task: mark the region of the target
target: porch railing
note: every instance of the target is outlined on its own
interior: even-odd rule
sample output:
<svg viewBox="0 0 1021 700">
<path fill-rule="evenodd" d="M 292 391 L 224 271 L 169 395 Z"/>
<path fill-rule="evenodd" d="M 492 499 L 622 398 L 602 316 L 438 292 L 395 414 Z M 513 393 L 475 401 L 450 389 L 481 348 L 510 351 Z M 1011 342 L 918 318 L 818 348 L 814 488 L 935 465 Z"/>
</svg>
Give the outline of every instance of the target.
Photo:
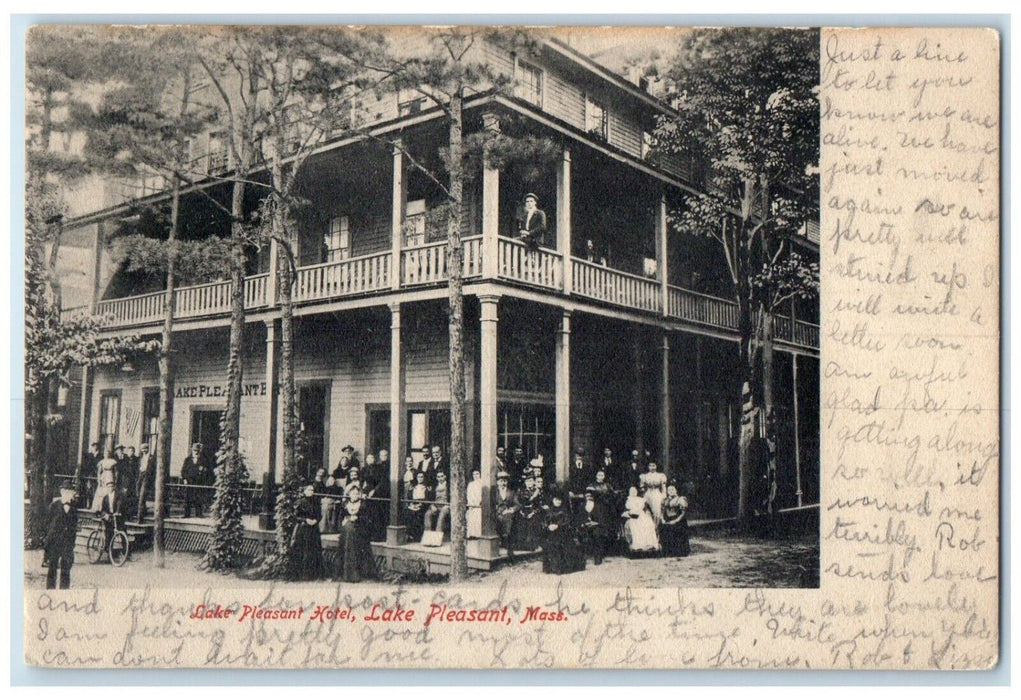
<svg viewBox="0 0 1021 700">
<path fill-rule="evenodd" d="M 498 242 L 498 274 L 502 278 L 551 289 L 562 289 L 562 275 L 563 263 L 561 254 L 544 248 L 530 249 L 521 242 L 501 237 Z"/>
<path fill-rule="evenodd" d="M 162 318 L 164 301 L 166 294 L 165 290 L 151 293 L 118 299 L 108 300 L 99 302 L 96 307 L 96 315 L 111 316 L 116 319 L 116 325 L 130 325 L 157 321 Z"/>
<path fill-rule="evenodd" d="M 196 286 L 178 288 L 175 293 L 175 317 L 184 319 L 212 314 L 229 313 L 231 306 L 231 281 L 220 281 Z"/>
<path fill-rule="evenodd" d="M 442 241 L 403 249 L 401 253 L 401 286 L 416 286 L 442 282 L 448 279 L 447 252 L 446 242 Z M 469 278 L 482 276 L 482 241 L 480 236 L 462 239 L 462 277 Z"/>
<path fill-rule="evenodd" d="M 578 259 L 572 259 L 572 283 L 573 293 L 617 305 L 650 312 L 661 312 L 660 293 L 660 284 L 657 280 L 649 279 Z"/>
<path fill-rule="evenodd" d="M 738 328 L 738 309 L 736 303 L 728 300 L 702 294 L 678 287 L 668 286 L 668 301 L 667 316 L 680 319 L 732 330 Z"/>
<path fill-rule="evenodd" d="M 819 348 L 819 326 L 801 321 L 792 322 L 791 318 L 783 316 L 774 316 L 774 337 L 792 344 L 810 348 Z"/>
<path fill-rule="evenodd" d="M 389 288 L 391 276 L 390 252 L 371 254 L 307 267 L 299 268 L 293 294 L 293 300 L 300 302 L 373 292 Z"/>
</svg>

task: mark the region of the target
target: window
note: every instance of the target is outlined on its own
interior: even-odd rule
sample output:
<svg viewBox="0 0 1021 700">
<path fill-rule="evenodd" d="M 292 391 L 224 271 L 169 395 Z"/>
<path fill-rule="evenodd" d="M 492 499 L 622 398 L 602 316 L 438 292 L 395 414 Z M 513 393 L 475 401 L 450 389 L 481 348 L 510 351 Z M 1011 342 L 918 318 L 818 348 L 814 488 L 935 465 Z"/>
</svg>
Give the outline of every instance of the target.
<svg viewBox="0 0 1021 700">
<path fill-rule="evenodd" d="M 426 203 L 424 199 L 408 201 L 406 205 L 404 231 L 404 246 L 409 247 L 423 245 L 425 241 L 426 219 Z"/>
<path fill-rule="evenodd" d="M 516 77 L 517 87 L 516 92 L 517 96 L 525 100 L 538 107 L 542 107 L 542 101 L 543 75 L 541 69 L 522 61 L 517 61 Z"/>
<path fill-rule="evenodd" d="M 586 103 L 586 130 L 589 134 L 594 136 L 603 140 L 608 140 L 608 112 L 604 105 L 588 97 Z"/>
<path fill-rule="evenodd" d="M 299 387 L 298 406 L 299 422 L 305 441 L 305 463 L 298 466 L 299 475 L 310 481 L 320 468 L 327 468 L 326 436 L 328 421 L 329 389 L 328 384 L 310 384 Z"/>
<path fill-rule="evenodd" d="M 350 236 L 348 216 L 339 216 L 331 219 L 329 223 L 327 232 L 324 238 L 324 242 L 326 249 L 326 262 L 332 262 L 347 259 L 350 255 Z"/>
<path fill-rule="evenodd" d="M 554 452 L 554 443 L 555 415 L 552 407 L 543 405 L 537 406 L 506 404 L 500 406 L 498 413 L 498 445 L 506 448 L 509 452 L 518 447 L 522 447 L 525 455 L 530 459 L 539 454 L 543 455 L 549 464 Z"/>
<path fill-rule="evenodd" d="M 219 133 L 213 133 L 209 135 L 208 158 L 208 171 L 211 173 L 220 173 L 225 172 L 228 168 L 228 153 L 225 139 L 223 134 Z"/>
<path fill-rule="evenodd" d="M 103 392 L 100 397 L 100 417 L 98 441 L 100 445 L 101 454 L 105 454 L 108 450 L 112 451 L 119 439 L 120 407 L 121 396 L 119 392 Z"/>
<path fill-rule="evenodd" d="M 158 432 L 159 416 L 159 389 L 145 389 L 143 394 L 142 437 L 142 444 L 148 445 L 152 454 L 156 454 L 156 444 Z"/>
<path fill-rule="evenodd" d="M 640 157 L 644 160 L 649 159 L 653 148 L 653 140 L 652 136 L 649 132 L 643 131 L 642 135 L 641 152 Z"/>
</svg>

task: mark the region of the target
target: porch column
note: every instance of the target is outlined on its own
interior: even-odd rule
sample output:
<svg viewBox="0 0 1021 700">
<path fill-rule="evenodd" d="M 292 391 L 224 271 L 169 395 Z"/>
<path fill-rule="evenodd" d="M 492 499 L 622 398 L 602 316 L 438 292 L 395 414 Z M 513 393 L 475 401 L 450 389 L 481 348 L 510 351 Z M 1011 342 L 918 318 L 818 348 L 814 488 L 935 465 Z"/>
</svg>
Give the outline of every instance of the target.
<svg viewBox="0 0 1021 700">
<path fill-rule="evenodd" d="M 566 480 L 571 457 L 570 446 L 571 433 L 570 396 L 570 357 L 571 311 L 565 309 L 562 313 L 560 326 L 557 332 L 555 363 L 555 457 L 556 477 L 559 482 Z"/>
<path fill-rule="evenodd" d="M 279 466 L 277 462 L 277 431 L 279 388 L 278 376 L 279 350 L 280 341 L 276 319 L 265 320 L 266 332 L 266 367 L 267 405 L 266 425 L 267 437 L 267 472 L 272 475 L 276 483 L 282 483 L 282 475 L 278 471 Z"/>
<path fill-rule="evenodd" d="M 498 263 L 499 247 L 498 243 L 499 227 L 499 171 L 484 162 L 482 177 L 482 268 L 483 279 L 493 279 L 497 277 L 499 267 Z M 491 131 L 499 131 L 499 121 L 496 115 L 490 114 L 483 115 L 484 129 Z M 483 451 L 483 457 L 487 458 L 487 454 Z"/>
<path fill-rule="evenodd" d="M 391 225 L 391 287 L 394 291 L 400 288 L 402 277 L 402 257 L 403 227 L 405 199 L 403 153 L 401 143 L 398 139 L 393 149 Z M 397 312 L 399 320 L 399 309 Z"/>
<path fill-rule="evenodd" d="M 800 438 L 799 411 L 798 386 L 798 353 L 792 353 L 793 374 L 792 381 L 794 424 L 795 471 L 796 479 L 796 494 L 798 507 L 803 506 L 803 493 L 801 479 Z"/>
<path fill-rule="evenodd" d="M 481 512 L 482 534 L 480 538 L 468 540 L 468 555 L 474 557 L 495 558 L 499 553 L 499 543 L 493 511 L 493 496 L 495 484 L 495 457 L 498 433 L 497 414 L 497 363 L 498 295 L 480 295 L 481 310 L 480 331 L 480 455 L 479 460 L 483 485 Z"/>
<path fill-rule="evenodd" d="M 660 463 L 664 472 L 668 478 L 673 476 L 673 467 L 671 459 L 671 431 L 672 427 L 671 412 L 669 363 L 670 349 L 669 335 L 664 331 L 662 337 L 662 362 L 660 420 Z"/>
<path fill-rule="evenodd" d="M 556 215 L 557 247 L 562 259 L 562 270 L 563 290 L 568 296 L 572 292 L 573 274 L 573 268 L 571 258 L 572 245 L 571 234 L 571 158 L 569 149 L 564 149 L 561 160 L 558 165 L 557 172 L 557 204 Z"/>
<path fill-rule="evenodd" d="M 79 418 L 78 453 L 76 462 L 78 466 L 77 473 L 79 477 L 82 475 L 81 470 L 84 465 L 84 456 L 88 446 L 91 433 L 91 410 L 93 381 L 93 371 L 87 366 L 82 366 L 81 409 Z M 94 315 L 101 295 L 100 286 L 102 254 L 104 247 L 104 224 L 100 222 L 95 225 L 95 233 L 93 237 L 91 293 L 89 308 L 90 315 Z M 81 488 L 80 477 L 75 486 Z"/>
<path fill-rule="evenodd" d="M 656 214 L 656 245 L 657 273 L 660 284 L 661 306 L 661 313 L 666 316 L 669 310 L 668 301 L 668 284 L 669 280 L 668 269 L 668 236 L 666 195 L 661 195 Z"/>
<path fill-rule="evenodd" d="M 406 541 L 406 527 L 400 524 L 401 470 L 403 466 L 405 454 L 404 438 L 405 432 L 405 382 L 401 338 L 401 303 L 390 303 L 391 317 L 390 404 L 390 515 L 386 542 L 391 545 L 400 545 Z"/>
<path fill-rule="evenodd" d="M 644 400 L 642 384 L 644 377 L 644 366 L 642 354 L 641 330 L 636 329 L 632 336 L 632 349 L 634 380 L 632 388 L 633 409 L 635 420 L 635 436 L 633 448 L 639 450 L 639 458 L 643 460 L 645 447 L 644 440 L 644 426 L 645 422 L 644 409 Z"/>
</svg>

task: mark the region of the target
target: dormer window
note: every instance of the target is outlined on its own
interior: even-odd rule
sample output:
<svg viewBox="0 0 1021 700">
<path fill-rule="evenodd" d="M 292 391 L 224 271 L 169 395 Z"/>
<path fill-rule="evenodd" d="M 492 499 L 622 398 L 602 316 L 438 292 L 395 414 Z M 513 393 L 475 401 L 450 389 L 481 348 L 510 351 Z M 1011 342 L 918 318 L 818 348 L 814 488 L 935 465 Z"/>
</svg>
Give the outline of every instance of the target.
<svg viewBox="0 0 1021 700">
<path fill-rule="evenodd" d="M 531 64 L 518 60 L 515 77 L 517 82 L 516 95 L 520 98 L 538 107 L 542 107 L 543 74 L 541 69 Z"/>
<path fill-rule="evenodd" d="M 604 141 L 608 140 L 608 112 L 605 106 L 601 103 L 589 97 L 586 100 L 586 131 L 591 135 Z"/>
</svg>

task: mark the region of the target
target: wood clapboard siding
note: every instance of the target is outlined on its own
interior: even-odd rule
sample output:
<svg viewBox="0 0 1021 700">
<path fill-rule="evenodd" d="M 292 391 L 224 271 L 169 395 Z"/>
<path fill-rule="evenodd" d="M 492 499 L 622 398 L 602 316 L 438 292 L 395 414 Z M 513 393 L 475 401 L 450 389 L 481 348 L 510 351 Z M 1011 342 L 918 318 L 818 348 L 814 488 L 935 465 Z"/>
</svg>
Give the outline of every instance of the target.
<svg viewBox="0 0 1021 700">
<path fill-rule="evenodd" d="M 579 87 L 570 83 L 552 71 L 547 71 L 545 107 L 550 114 L 580 129 L 584 129 L 585 115 L 585 94 Z"/>
</svg>

